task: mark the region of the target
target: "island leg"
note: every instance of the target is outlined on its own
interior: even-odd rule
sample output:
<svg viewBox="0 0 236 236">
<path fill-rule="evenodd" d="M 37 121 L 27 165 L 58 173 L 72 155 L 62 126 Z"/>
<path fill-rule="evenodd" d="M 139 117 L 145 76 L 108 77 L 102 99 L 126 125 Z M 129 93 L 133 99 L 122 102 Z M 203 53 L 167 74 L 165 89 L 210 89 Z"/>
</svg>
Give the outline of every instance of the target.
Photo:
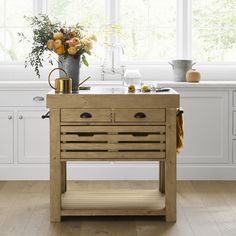
<svg viewBox="0 0 236 236">
<path fill-rule="evenodd" d="M 50 112 L 50 216 L 51 222 L 60 222 L 61 220 L 61 172 L 60 151 L 60 109 L 51 109 Z"/>
<path fill-rule="evenodd" d="M 176 109 L 166 109 L 166 117 L 167 121 L 166 128 L 166 152 L 165 173 L 165 193 L 166 199 L 165 197 L 166 211 L 166 221 L 169 222 L 175 222 L 176 220 Z"/>
<path fill-rule="evenodd" d="M 161 193 L 165 193 L 165 163 L 164 161 L 160 161 L 159 164 L 159 190 Z"/>
<path fill-rule="evenodd" d="M 67 192 L 66 191 L 66 172 L 67 174 L 66 169 L 66 162 L 61 162 L 61 193 Z"/>
</svg>

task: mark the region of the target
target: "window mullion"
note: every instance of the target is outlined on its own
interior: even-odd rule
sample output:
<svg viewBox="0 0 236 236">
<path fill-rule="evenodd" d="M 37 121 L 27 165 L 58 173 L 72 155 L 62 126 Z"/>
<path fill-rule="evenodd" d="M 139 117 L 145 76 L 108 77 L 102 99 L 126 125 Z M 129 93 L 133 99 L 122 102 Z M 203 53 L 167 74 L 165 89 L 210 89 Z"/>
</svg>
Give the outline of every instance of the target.
<svg viewBox="0 0 236 236">
<path fill-rule="evenodd" d="M 39 16 L 37 15 L 46 14 L 47 2 L 49 0 L 33 0 L 34 2 L 34 15 Z"/>
<path fill-rule="evenodd" d="M 177 57 L 180 59 L 190 59 L 192 56 L 192 52 L 191 48 L 192 44 L 192 28 L 191 30 L 192 24 L 192 14 L 191 9 L 192 11 L 191 2 L 193 0 L 177 0 Z"/>
<path fill-rule="evenodd" d="M 107 50 L 109 50 L 109 56 L 110 60 L 109 61 L 115 65 L 118 60 L 118 56 L 116 52 L 117 52 L 116 48 L 118 41 L 115 26 L 117 25 L 118 21 L 118 11 L 117 11 L 119 3 L 119 0 L 109 0 L 108 15 L 109 13 L 109 22 L 111 29 L 112 27 L 111 32 L 110 40 L 111 48 Z"/>
</svg>

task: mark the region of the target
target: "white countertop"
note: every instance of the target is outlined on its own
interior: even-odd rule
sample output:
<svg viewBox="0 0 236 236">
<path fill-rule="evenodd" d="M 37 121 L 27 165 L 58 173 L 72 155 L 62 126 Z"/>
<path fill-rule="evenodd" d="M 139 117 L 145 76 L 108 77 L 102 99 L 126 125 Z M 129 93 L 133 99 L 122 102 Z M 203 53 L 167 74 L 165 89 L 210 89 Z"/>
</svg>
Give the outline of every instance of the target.
<svg viewBox="0 0 236 236">
<path fill-rule="evenodd" d="M 182 88 L 207 88 L 211 87 L 220 88 L 235 88 L 236 90 L 236 81 L 202 81 L 199 83 L 178 82 L 170 81 L 144 81 L 145 85 L 146 84 L 154 85 L 160 87 Z M 12 89 L 31 90 L 37 89 L 35 90 L 43 90 L 50 91 L 51 89 L 47 81 L 0 81 L 0 89 L 6 89 L 8 90 Z M 85 85 L 98 86 L 122 86 L 122 85 L 121 81 L 90 81 Z"/>
</svg>

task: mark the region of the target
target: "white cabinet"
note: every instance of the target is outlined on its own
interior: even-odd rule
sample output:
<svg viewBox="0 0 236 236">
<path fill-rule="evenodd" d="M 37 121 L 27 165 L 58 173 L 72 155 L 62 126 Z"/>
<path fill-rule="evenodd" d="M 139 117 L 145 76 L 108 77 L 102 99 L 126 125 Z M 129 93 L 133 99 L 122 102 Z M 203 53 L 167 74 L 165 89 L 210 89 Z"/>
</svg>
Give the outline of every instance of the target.
<svg viewBox="0 0 236 236">
<path fill-rule="evenodd" d="M 19 89 L 10 86 L 10 88 L 0 89 L 0 165 L 0 173 L 2 168 L 3 172 L 8 172 L 8 169 L 11 173 L 15 172 L 15 168 L 19 168 L 19 174 L 27 170 L 29 165 L 22 165 L 25 164 L 36 164 L 49 163 L 49 120 L 42 120 L 41 116 L 46 113 L 46 95 L 48 90 L 27 89 L 23 88 Z M 6 164 L 12 164 L 10 165 L 4 165 Z"/>
<path fill-rule="evenodd" d="M 9 163 L 13 163 L 14 153 L 14 148 L 13 144 L 15 143 L 13 142 L 14 136 L 14 113 L 11 111 L 0 111 L 0 163 L 4 163 L 2 164 Z"/>
<path fill-rule="evenodd" d="M 233 147 L 233 162 L 236 163 L 236 140 L 234 140 L 232 141 L 233 145 L 232 144 Z"/>
<path fill-rule="evenodd" d="M 233 111 L 233 125 L 232 123 L 233 129 L 233 135 L 236 136 L 236 111 Z"/>
<path fill-rule="evenodd" d="M 228 118 L 229 114 L 228 99 L 228 91 L 201 91 L 197 90 L 187 91 L 180 91 L 181 99 L 181 105 L 184 110 L 184 120 L 185 136 L 184 147 L 178 158 L 178 163 L 227 163 L 229 159 L 228 148 L 229 139 L 228 134 L 229 125 Z"/>
<path fill-rule="evenodd" d="M 41 118 L 42 114 L 46 112 L 46 110 L 38 111 L 17 111 L 18 135 L 18 163 L 49 163 L 49 123 L 48 119 L 43 121 Z"/>
</svg>

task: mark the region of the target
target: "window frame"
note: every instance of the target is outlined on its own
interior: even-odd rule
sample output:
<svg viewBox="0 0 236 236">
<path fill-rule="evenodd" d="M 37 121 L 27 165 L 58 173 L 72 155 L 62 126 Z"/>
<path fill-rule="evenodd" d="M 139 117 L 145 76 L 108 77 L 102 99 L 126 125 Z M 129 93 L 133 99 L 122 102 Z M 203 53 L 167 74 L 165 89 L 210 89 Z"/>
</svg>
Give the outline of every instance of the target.
<svg viewBox="0 0 236 236">
<path fill-rule="evenodd" d="M 184 59 L 188 59 L 192 58 L 192 0 L 176 0 L 176 38 L 177 42 L 176 55 L 172 58 Z M 166 66 L 167 67 L 169 66 L 166 62 L 154 61 L 145 62 L 145 61 L 134 62 L 130 61 L 121 62 L 121 49 L 115 51 L 115 58 L 116 65 L 121 66 L 136 66 L 137 68 L 142 67 L 148 66 L 150 70 L 154 71 L 154 67 L 158 66 L 162 67 Z M 120 16 L 119 0 L 104 0 L 106 3 L 106 15 L 109 25 L 115 24 L 119 24 L 119 14 Z M 33 8 L 34 15 L 45 14 L 47 13 L 48 0 L 33 0 L 34 10 Z M 198 62 L 198 65 L 203 66 L 228 66 L 235 65 L 236 61 L 234 62 Z M 24 62 L 14 62 L 6 61 L 4 62 L 0 62 L 0 66 L 5 68 L 8 66 L 19 66 L 24 64 Z M 115 45 L 119 44 L 120 41 L 118 37 L 117 38 L 114 32 L 110 37 L 110 43 Z M 103 61 L 112 61 L 112 55 L 111 50 L 108 49 L 106 53 L 106 57 Z M 91 67 L 98 68 L 103 65 L 96 63 L 91 64 Z M 106 66 L 109 68 L 110 64 Z M 102 78 L 99 79 L 102 80 Z"/>
</svg>

